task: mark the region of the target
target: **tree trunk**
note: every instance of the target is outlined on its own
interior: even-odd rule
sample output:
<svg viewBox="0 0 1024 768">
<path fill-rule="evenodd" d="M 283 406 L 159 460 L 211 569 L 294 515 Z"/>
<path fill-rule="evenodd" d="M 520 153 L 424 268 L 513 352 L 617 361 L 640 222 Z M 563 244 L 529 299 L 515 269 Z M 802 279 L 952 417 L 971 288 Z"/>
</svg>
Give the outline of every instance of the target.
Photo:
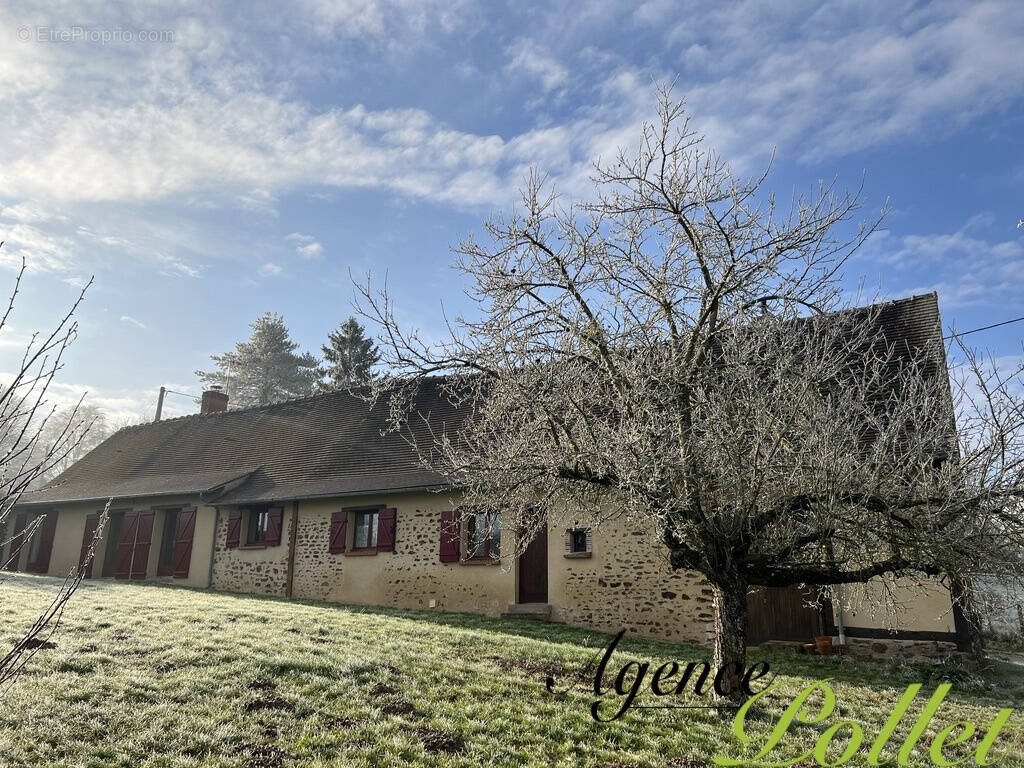
<svg viewBox="0 0 1024 768">
<path fill-rule="evenodd" d="M 972 661 L 977 664 L 983 664 L 985 659 L 983 641 L 981 630 L 981 618 L 971 594 L 970 582 L 968 578 L 952 578 L 950 585 L 950 590 L 954 603 L 954 616 L 958 638 L 958 650 L 965 652 Z"/>
<path fill-rule="evenodd" d="M 740 687 L 746 664 L 747 602 L 747 581 L 738 576 L 715 585 L 715 617 L 714 666 L 720 682 L 715 692 L 719 699 L 732 704 L 741 704 L 747 697 Z"/>
</svg>

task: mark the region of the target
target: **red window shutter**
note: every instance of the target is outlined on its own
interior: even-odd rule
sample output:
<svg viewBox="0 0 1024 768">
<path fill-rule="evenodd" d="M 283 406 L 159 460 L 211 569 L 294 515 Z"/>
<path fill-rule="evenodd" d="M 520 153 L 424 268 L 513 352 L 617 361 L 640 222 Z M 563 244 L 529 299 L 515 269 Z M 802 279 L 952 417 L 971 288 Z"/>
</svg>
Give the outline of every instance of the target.
<svg viewBox="0 0 1024 768">
<path fill-rule="evenodd" d="M 460 558 L 460 545 L 459 516 L 457 511 L 442 511 L 440 527 L 440 547 L 439 554 L 441 562 L 457 562 Z"/>
<path fill-rule="evenodd" d="M 132 567 L 132 560 L 138 523 L 138 512 L 126 512 L 123 517 L 120 540 L 117 545 L 117 558 L 115 570 L 115 578 L 125 579 L 130 576 Z"/>
<path fill-rule="evenodd" d="M 31 570 L 37 573 L 44 574 L 48 573 L 56 530 L 58 512 L 54 511 L 45 514 L 39 524 L 40 544 L 36 561 L 31 564 Z"/>
<path fill-rule="evenodd" d="M 331 519 L 329 545 L 329 552 L 333 554 L 346 552 L 348 512 L 341 511 L 332 513 Z"/>
<path fill-rule="evenodd" d="M 8 559 L 5 565 L 5 569 L 11 571 L 16 571 L 19 561 L 21 550 L 23 546 L 25 537 L 24 533 L 27 526 L 27 514 L 23 512 L 15 515 L 14 523 Z"/>
<path fill-rule="evenodd" d="M 93 513 L 86 516 L 79 562 L 79 571 L 83 578 L 92 578 L 94 558 L 91 551 L 96 532 L 99 523 L 100 513 Z"/>
<path fill-rule="evenodd" d="M 146 579 L 155 514 L 154 510 L 138 513 L 138 526 L 131 571 L 131 579 Z"/>
<path fill-rule="evenodd" d="M 173 565 L 173 577 L 178 578 L 188 578 L 197 510 L 193 507 L 182 508 L 179 513 L 176 526 L 172 561 Z"/>
<path fill-rule="evenodd" d="M 266 537 L 266 543 L 268 546 L 279 545 L 281 541 L 283 514 L 283 508 L 279 507 L 272 507 L 268 509 L 268 525 Z"/>
<path fill-rule="evenodd" d="M 395 547 L 396 523 L 396 509 L 381 509 L 378 514 L 378 529 L 377 552 L 393 552 Z"/>
<path fill-rule="evenodd" d="M 242 512 L 238 509 L 234 509 L 229 512 L 227 528 L 226 544 L 227 548 L 235 548 L 239 547 Z"/>
</svg>

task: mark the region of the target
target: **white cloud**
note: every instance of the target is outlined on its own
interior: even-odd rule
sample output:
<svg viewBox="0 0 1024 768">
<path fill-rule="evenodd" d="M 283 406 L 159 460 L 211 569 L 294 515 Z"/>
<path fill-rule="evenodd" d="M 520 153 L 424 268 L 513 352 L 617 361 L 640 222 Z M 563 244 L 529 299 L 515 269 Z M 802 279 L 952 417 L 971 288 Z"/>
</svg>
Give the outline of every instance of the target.
<svg viewBox="0 0 1024 768">
<path fill-rule="evenodd" d="M 46 211 L 36 204 L 29 202 L 25 202 L 20 204 L 4 207 L 0 211 L 0 218 L 4 218 L 27 224 L 35 223 L 48 220 L 57 220 L 61 221 L 66 220 L 66 217 L 55 213 Z"/>
<path fill-rule="evenodd" d="M 306 259 L 316 259 L 321 257 L 324 252 L 324 246 L 314 236 L 293 232 L 286 237 L 286 239 L 296 243 L 295 250 L 297 254 Z"/>
<path fill-rule="evenodd" d="M 268 262 L 258 268 L 257 273 L 260 277 L 268 277 L 281 275 L 283 271 L 282 267 L 273 263 Z"/>
<path fill-rule="evenodd" d="M 1024 282 L 1024 242 L 1018 240 L 990 240 L 977 233 L 979 217 L 973 217 L 960 229 L 951 233 L 914 234 L 895 237 L 887 232 L 880 233 L 870 240 L 862 258 L 874 261 L 888 274 L 890 284 L 894 279 L 909 285 L 902 293 L 915 294 L 937 291 L 942 309 L 954 309 L 997 305 L 1004 308 L 1021 304 L 1020 287 Z M 931 280 L 925 283 L 918 282 L 921 275 L 929 275 Z"/>
<path fill-rule="evenodd" d="M 1 239 L 6 241 L 0 252 L 0 265 L 10 269 L 20 268 L 23 257 L 29 272 L 48 271 L 66 271 L 72 266 L 75 260 L 74 244 L 71 238 L 47 232 L 33 224 L 18 223 L 5 229 Z"/>
<path fill-rule="evenodd" d="M 568 83 L 569 77 L 568 70 L 561 64 L 541 45 L 536 41 L 526 38 L 521 38 L 506 49 L 506 54 L 510 59 L 506 69 L 513 72 L 519 71 L 524 73 L 537 81 L 545 92 L 550 92 L 563 87 Z"/>
<path fill-rule="evenodd" d="M 120 315 L 120 321 L 126 323 L 133 325 L 141 329 L 145 329 L 148 327 L 140 321 L 133 317 L 128 315 Z"/>
<path fill-rule="evenodd" d="M 833 4 L 808 17 L 805 7 L 770 10 L 749 0 L 740 6 L 723 6 L 698 20 L 687 18 L 672 33 L 688 53 L 692 50 L 694 30 L 715 29 L 715 35 L 699 35 L 707 49 L 694 83 L 686 71 L 680 83 L 697 115 L 718 130 L 729 125 L 730 148 L 739 149 L 753 141 L 758 150 L 769 144 L 801 148 L 809 159 L 841 156 L 895 139 L 924 134 L 931 137 L 959 129 L 979 115 L 1015 100 L 1024 92 L 1024 80 L 1018 75 L 1024 68 L 1024 22 L 1015 4 L 996 0 L 967 4 L 937 2 L 922 8 L 910 2 Z"/>
</svg>

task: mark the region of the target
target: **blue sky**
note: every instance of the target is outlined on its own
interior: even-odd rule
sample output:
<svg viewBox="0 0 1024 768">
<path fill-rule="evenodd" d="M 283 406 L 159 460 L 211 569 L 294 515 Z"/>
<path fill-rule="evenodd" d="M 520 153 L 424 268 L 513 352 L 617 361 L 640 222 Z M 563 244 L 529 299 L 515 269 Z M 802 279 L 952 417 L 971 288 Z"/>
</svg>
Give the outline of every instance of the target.
<svg viewBox="0 0 1024 768">
<path fill-rule="evenodd" d="M 632 139 L 653 107 L 652 78 L 673 79 L 708 141 L 741 171 L 759 170 L 775 147 L 777 164 L 768 184 L 782 196 L 836 176 L 849 187 L 865 179 L 866 216 L 889 200 L 893 212 L 848 270 L 851 287 L 860 279 L 892 297 L 938 289 L 945 323 L 963 329 L 1024 315 L 1024 195 L 1024 16 L 1015 2 L 940 2 L 730 3 L 479 3 L 466 0 L 310 0 L 294 4 L 253 2 L 220 9 L 213 3 L 7 3 L 0 11 L 0 235 L 0 279 L 9 283 L 23 255 L 31 269 L 16 314 L 0 342 L 0 373 L 9 369 L 26 335 L 49 325 L 91 274 L 96 276 L 80 315 L 81 332 L 54 395 L 67 400 L 84 391 L 116 419 L 151 415 L 157 387 L 198 392 L 193 371 L 248 334 L 248 323 L 265 310 L 280 312 L 302 347 L 317 351 L 327 333 L 352 312 L 349 271 L 387 273 L 403 319 L 430 332 L 440 324 L 439 301 L 458 309 L 462 287 L 449 268 L 451 244 L 478 228 L 486 213 L 509 206 L 526 169 L 535 164 L 567 195 L 586 195 L 590 162 Z M 1024 323 L 970 337 L 999 356 L 1019 356 Z M 195 410 L 189 399 L 171 398 L 171 415 Z"/>
</svg>

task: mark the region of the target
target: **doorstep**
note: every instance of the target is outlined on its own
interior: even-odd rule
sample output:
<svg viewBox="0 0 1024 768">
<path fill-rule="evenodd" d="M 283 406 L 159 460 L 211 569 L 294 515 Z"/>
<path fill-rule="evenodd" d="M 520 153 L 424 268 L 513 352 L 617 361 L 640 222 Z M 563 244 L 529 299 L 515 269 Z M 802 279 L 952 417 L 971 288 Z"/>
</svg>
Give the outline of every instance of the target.
<svg viewBox="0 0 1024 768">
<path fill-rule="evenodd" d="M 551 617 L 551 606 L 547 603 L 515 603 L 509 605 L 506 612 L 502 614 L 502 618 L 510 618 L 543 621 L 549 621 Z"/>
</svg>

